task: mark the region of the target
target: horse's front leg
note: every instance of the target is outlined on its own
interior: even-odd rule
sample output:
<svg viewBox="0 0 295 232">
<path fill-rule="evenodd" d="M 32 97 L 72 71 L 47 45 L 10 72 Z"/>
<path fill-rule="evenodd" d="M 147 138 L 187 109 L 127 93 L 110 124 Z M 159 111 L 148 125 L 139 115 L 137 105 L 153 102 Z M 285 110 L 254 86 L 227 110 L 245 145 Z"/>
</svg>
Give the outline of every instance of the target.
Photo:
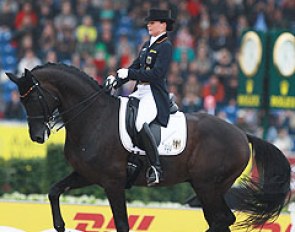
<svg viewBox="0 0 295 232">
<path fill-rule="evenodd" d="M 92 185 L 76 172 L 72 172 L 71 174 L 59 182 L 54 185 L 50 190 L 49 194 L 49 198 L 51 206 L 54 228 L 59 232 L 64 232 L 65 230 L 65 224 L 63 219 L 61 215 L 60 209 L 59 198 L 62 193 L 71 189 L 79 188 L 87 186 Z"/>
<path fill-rule="evenodd" d="M 109 201 L 112 211 L 117 231 L 118 232 L 128 232 L 129 230 L 128 218 L 127 213 L 125 195 L 124 183 L 122 184 L 117 183 L 104 189 L 106 190 L 105 191 Z"/>
</svg>

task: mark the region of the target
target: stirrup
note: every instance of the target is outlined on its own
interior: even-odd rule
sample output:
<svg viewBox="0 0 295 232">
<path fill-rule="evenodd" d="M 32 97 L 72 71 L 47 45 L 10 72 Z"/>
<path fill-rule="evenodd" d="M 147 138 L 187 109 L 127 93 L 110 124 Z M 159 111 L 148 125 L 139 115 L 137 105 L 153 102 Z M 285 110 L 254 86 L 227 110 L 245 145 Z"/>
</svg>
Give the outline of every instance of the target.
<svg viewBox="0 0 295 232">
<path fill-rule="evenodd" d="M 150 187 L 160 183 L 160 172 L 155 168 L 157 167 L 152 166 L 150 167 L 149 167 L 146 173 L 147 185 L 148 186 Z"/>
</svg>

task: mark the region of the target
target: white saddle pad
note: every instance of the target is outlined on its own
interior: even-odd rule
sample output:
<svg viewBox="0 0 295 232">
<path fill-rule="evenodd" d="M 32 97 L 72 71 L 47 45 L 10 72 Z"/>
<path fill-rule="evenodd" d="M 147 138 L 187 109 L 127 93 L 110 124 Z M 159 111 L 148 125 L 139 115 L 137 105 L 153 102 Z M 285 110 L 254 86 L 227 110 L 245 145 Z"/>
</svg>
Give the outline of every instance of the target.
<svg viewBox="0 0 295 232">
<path fill-rule="evenodd" d="M 184 149 L 186 145 L 187 135 L 187 131 L 186 118 L 182 112 L 176 112 L 175 114 L 171 114 L 169 122 L 167 128 L 161 127 L 161 141 L 158 147 L 159 155 L 177 155 L 181 153 Z M 126 111 L 128 99 L 127 97 L 120 97 L 119 125 L 119 131 L 121 140 L 124 148 L 130 152 L 134 152 L 145 156 L 145 151 L 144 151 L 133 145 L 132 141 L 126 129 Z"/>
</svg>

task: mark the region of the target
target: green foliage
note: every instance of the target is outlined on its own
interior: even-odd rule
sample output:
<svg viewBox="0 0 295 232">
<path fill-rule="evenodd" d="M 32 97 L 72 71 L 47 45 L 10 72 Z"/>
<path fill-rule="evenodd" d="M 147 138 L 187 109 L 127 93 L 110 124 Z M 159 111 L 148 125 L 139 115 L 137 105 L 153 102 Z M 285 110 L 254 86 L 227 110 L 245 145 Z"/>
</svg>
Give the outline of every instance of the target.
<svg viewBox="0 0 295 232">
<path fill-rule="evenodd" d="M 72 172 L 71 166 L 67 163 L 63 153 L 63 145 L 52 145 L 48 147 L 47 156 L 45 159 L 38 158 L 32 159 L 13 159 L 6 161 L 0 158 L 0 194 L 11 192 L 18 192 L 23 194 L 38 193 L 47 194 L 51 186 L 64 178 Z M 134 187 L 126 191 L 126 198 L 128 202 L 139 201 L 146 203 L 153 201 L 162 202 L 167 202 L 184 203 L 193 193 L 192 189 L 189 184 L 184 183 L 171 187 L 154 188 Z M 105 199 L 106 197 L 103 189 L 95 185 L 79 189 L 68 191 L 67 195 L 79 196 L 84 195 L 91 195 L 99 199 Z"/>
<path fill-rule="evenodd" d="M 5 162 L 3 158 L 0 158 L 0 187 L 1 185 L 0 190 L 0 195 L 1 195 L 6 191 L 6 187 L 7 177 L 5 166 Z"/>
<path fill-rule="evenodd" d="M 45 172 L 43 188 L 44 189 L 48 192 L 51 186 L 64 178 L 72 172 L 72 168 L 70 166 L 66 161 L 63 151 L 63 146 L 61 145 L 50 145 L 52 146 L 48 146 L 47 155 L 44 161 L 45 165 Z"/>
<path fill-rule="evenodd" d="M 183 183 L 173 186 L 169 187 L 153 188 L 137 187 L 133 187 L 129 190 L 126 191 L 126 197 L 127 201 L 131 202 L 135 200 L 138 200 L 147 203 L 151 201 L 163 202 L 167 202 L 167 201 L 171 202 L 184 203 L 193 193 L 193 191 L 189 183 Z"/>
<path fill-rule="evenodd" d="M 10 160 L 2 163 L 5 174 L 2 185 L 2 192 L 8 192 L 17 191 L 25 194 L 34 193 L 42 193 L 41 184 L 43 180 L 44 170 L 44 163 L 43 159 L 10 159 Z"/>
</svg>

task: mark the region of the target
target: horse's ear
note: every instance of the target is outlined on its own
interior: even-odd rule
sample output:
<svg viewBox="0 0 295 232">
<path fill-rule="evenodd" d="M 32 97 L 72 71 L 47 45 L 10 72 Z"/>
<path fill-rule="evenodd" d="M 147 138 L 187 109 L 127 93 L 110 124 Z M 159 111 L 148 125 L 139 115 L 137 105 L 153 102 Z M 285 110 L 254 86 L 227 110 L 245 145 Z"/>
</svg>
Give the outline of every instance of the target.
<svg viewBox="0 0 295 232">
<path fill-rule="evenodd" d="M 30 70 L 26 69 L 25 70 L 25 77 L 28 78 L 32 78 L 33 75 L 32 74 Z"/>
<path fill-rule="evenodd" d="M 19 80 L 19 78 L 15 75 L 12 73 L 5 73 L 11 81 L 15 83 L 16 84 L 18 84 Z"/>
</svg>

